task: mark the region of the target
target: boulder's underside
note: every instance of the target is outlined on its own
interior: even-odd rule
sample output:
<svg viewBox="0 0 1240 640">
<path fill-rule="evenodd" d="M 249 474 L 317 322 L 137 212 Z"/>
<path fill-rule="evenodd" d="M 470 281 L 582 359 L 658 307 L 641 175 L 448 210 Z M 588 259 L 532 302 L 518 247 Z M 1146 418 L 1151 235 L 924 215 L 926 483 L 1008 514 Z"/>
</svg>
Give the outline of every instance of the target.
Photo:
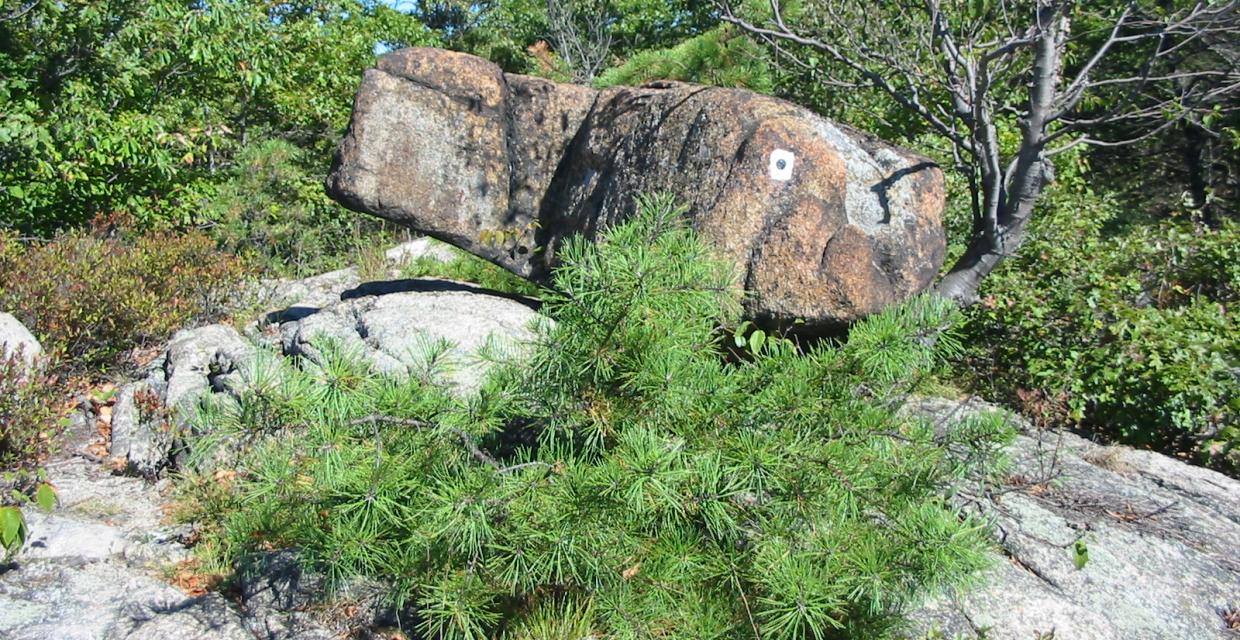
<svg viewBox="0 0 1240 640">
<path fill-rule="evenodd" d="M 329 195 L 352 209 L 389 219 L 450 243 L 533 280 L 546 280 L 565 239 L 580 232 L 589 235 L 632 214 L 638 194 L 667 192 L 689 207 L 691 225 L 738 265 L 738 280 L 747 289 L 746 315 L 771 325 L 803 320 L 811 327 L 844 324 L 925 289 L 937 274 L 944 256 L 942 172 L 930 161 L 824 119 L 791 103 L 742 90 L 671 83 L 600 90 L 505 73 L 484 59 L 444 50 L 413 48 L 386 54 L 365 74 L 356 98 L 352 121 L 326 184 Z"/>
</svg>

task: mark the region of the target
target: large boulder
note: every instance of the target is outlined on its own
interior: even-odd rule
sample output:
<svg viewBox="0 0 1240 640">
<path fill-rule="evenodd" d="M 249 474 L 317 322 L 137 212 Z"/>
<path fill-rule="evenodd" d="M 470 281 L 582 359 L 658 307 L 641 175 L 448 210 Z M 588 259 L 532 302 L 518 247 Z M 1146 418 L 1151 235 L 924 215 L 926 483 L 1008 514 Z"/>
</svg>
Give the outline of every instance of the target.
<svg viewBox="0 0 1240 640">
<path fill-rule="evenodd" d="M 538 320 L 534 302 L 517 297 L 492 294 L 463 283 L 428 278 L 363 285 L 344 293 L 340 301 L 308 315 L 279 323 L 280 349 L 285 355 L 302 357 L 317 363 L 322 363 L 321 347 L 329 341 L 369 363 L 376 371 L 399 377 L 423 374 L 427 357 L 437 343 L 445 346 L 444 354 L 435 360 L 444 365 L 443 376 L 437 379 L 459 393 L 468 393 L 478 389 L 488 369 L 480 354 L 490 344 L 512 348 L 536 338 L 533 327 Z"/>
<path fill-rule="evenodd" d="M 942 172 L 930 161 L 824 119 L 791 103 L 741 90 L 668 83 L 600 91 L 502 72 L 497 66 L 471 55 L 418 47 L 389 53 L 365 74 L 355 101 L 352 121 L 327 182 L 328 193 L 348 207 L 398 222 L 450 243 L 533 280 L 546 280 L 565 239 L 580 232 L 589 235 L 632 214 L 638 194 L 668 191 L 689 207 L 691 224 L 738 265 L 738 279 L 748 291 L 747 315 L 774 325 L 802 319 L 814 327 L 849 322 L 926 288 L 936 275 L 944 257 Z"/>
</svg>

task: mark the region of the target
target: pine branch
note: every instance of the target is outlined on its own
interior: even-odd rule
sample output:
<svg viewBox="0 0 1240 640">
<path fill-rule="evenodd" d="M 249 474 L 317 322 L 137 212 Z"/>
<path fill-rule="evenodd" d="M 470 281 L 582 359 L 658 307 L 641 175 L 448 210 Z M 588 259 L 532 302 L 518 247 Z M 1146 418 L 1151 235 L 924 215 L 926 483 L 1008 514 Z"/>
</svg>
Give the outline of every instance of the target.
<svg viewBox="0 0 1240 640">
<path fill-rule="evenodd" d="M 426 429 L 433 428 L 435 425 L 426 421 L 414 419 L 406 419 L 388 415 L 378 414 L 376 413 L 348 421 L 347 426 L 358 426 L 379 423 L 393 424 L 414 427 L 422 429 Z"/>
<path fill-rule="evenodd" d="M 352 420 L 346 424 L 350 426 L 355 426 L 378 423 L 384 423 L 415 427 L 421 429 L 434 429 L 436 425 L 422 420 L 401 418 L 393 416 L 380 414 L 371 414 L 366 416 Z M 456 428 L 447 429 L 459 438 L 462 444 L 478 462 L 499 469 L 500 465 L 495 459 L 476 445 L 472 436 L 463 430 Z"/>
</svg>

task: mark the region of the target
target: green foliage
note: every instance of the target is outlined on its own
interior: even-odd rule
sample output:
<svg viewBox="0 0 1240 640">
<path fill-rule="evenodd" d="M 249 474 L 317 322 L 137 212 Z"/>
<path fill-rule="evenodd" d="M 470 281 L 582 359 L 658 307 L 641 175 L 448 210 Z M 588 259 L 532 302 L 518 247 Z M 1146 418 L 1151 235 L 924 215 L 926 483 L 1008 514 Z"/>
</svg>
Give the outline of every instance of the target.
<svg viewBox="0 0 1240 640">
<path fill-rule="evenodd" d="M 27 247 L 0 236 L 0 305 L 33 330 L 48 351 L 65 357 L 62 364 L 76 371 L 109 367 L 121 353 L 164 339 L 188 323 L 221 316 L 234 287 L 246 272 L 246 262 L 216 249 L 214 241 L 200 232 L 181 234 L 150 232 L 130 239 L 121 236 L 116 229 L 98 228 L 94 232 L 72 231 Z"/>
<path fill-rule="evenodd" d="M 419 22 L 382 4 L 359 0 L 272 3 L 253 0 L 229 0 L 207 4 L 164 0 L 89 0 L 74 2 L 4 3 L 4 12 L 14 17 L 0 21 L 0 120 L 0 225 L 46 236 L 56 230 L 85 223 L 97 214 L 127 213 L 146 226 L 199 222 L 198 212 L 240 148 L 268 137 L 282 138 L 312 152 L 306 172 L 321 176 L 335 138 L 345 125 L 359 73 L 373 62 L 376 47 L 432 42 Z"/>
<path fill-rule="evenodd" d="M 967 331 L 973 344 L 969 361 L 982 372 L 999 395 L 1024 405 L 1025 410 L 1052 423 L 1077 422 L 1133 444 L 1193 453 L 1204 462 L 1223 469 L 1240 469 L 1240 329 L 1231 310 L 1240 294 L 1240 226 L 1226 222 L 1212 228 L 1182 218 L 1139 225 L 1124 216 L 1113 198 L 1092 192 L 1083 182 L 1088 168 L 1080 159 L 1061 164 L 1061 180 L 1032 227 L 1025 247 L 984 283 L 982 304 L 970 310 Z"/>
<path fill-rule="evenodd" d="M 34 501 L 38 508 L 45 512 L 49 512 L 53 510 L 57 502 L 57 496 L 56 492 L 49 484 L 43 483 L 38 486 L 35 493 Z"/>
<path fill-rule="evenodd" d="M 0 353 L 0 470 L 23 475 L 38 468 L 39 464 L 46 459 L 54 437 L 57 431 L 58 407 L 63 400 L 63 386 L 57 378 L 48 373 L 49 365 L 45 359 L 39 359 L 30 366 L 18 352 L 7 355 Z"/>
<path fill-rule="evenodd" d="M 198 215 L 210 224 L 208 232 L 225 251 L 251 255 L 274 274 L 301 277 L 347 266 L 353 250 L 363 244 L 372 246 L 382 244 L 380 238 L 391 237 L 382 221 L 346 210 L 324 194 L 321 175 L 306 168 L 306 151 L 284 140 L 274 139 L 250 144 L 239 151 L 227 180 L 214 189 L 209 202 Z"/>
<path fill-rule="evenodd" d="M 1078 571 L 1083 569 L 1089 563 L 1089 556 L 1088 547 L 1084 539 L 1076 539 L 1072 545 L 1072 554 L 1074 566 Z"/>
<path fill-rule="evenodd" d="M 0 506 L 0 548 L 4 549 L 6 558 L 22 546 L 28 534 L 24 517 L 19 508 L 15 506 Z"/>
<path fill-rule="evenodd" d="M 50 452 L 59 429 L 59 407 L 64 397 L 64 387 L 57 377 L 47 374 L 50 367 L 46 358 L 40 357 L 29 363 L 19 350 L 8 355 L 0 351 L 0 552 L 0 557 L 6 559 L 22 547 L 29 533 L 20 505 L 32 503 L 45 512 L 53 509 L 57 500 L 55 489 L 46 482 L 46 473 L 42 466 Z"/>
<path fill-rule="evenodd" d="M 31 497 L 16 489 L 10 490 L 9 495 L 0 497 L 0 548 L 3 552 L 2 558 L 7 559 L 20 550 L 29 536 L 29 528 L 21 508 L 22 504 L 33 502 L 36 507 L 47 514 L 55 508 L 58 500 L 56 490 L 45 481 L 41 481 L 36 486 Z M 44 479 L 45 474 L 40 470 L 40 479 Z M 6 476 L 4 484 L 12 484 Z"/>
<path fill-rule="evenodd" d="M 651 49 L 633 55 L 622 64 L 606 71 L 593 83 L 600 88 L 618 85 L 639 85 L 655 80 L 673 80 L 728 87 L 744 88 L 767 94 L 774 92 L 773 72 L 763 50 L 742 34 L 727 26 L 720 26 L 665 49 Z"/>
<path fill-rule="evenodd" d="M 957 347 L 947 327 L 959 313 L 939 300 L 919 299 L 858 325 L 846 345 L 822 344 L 803 354 L 790 340 L 768 336 L 742 360 L 727 359 L 721 328 L 733 324 L 740 307 L 730 268 L 683 226 L 682 212 L 663 197 L 645 200 L 635 220 L 605 230 L 597 242 L 568 242 L 543 309 L 556 323 L 542 325 L 531 355 L 497 345 L 486 356 L 499 364 L 478 392 L 458 397 L 418 370 L 433 372 L 442 350 L 429 344 L 406 380 L 379 376 L 330 343 L 320 366 L 267 357 L 245 374 L 240 399 L 205 404 L 194 422 L 216 443 L 245 442 L 235 477 L 204 502 L 218 510 L 200 515 L 207 547 L 226 560 L 267 548 L 294 547 L 337 582 L 360 574 L 388 580 L 398 601 L 416 603 L 421 633 L 442 638 L 557 638 L 880 637 L 893 627 L 903 607 L 925 592 L 960 585 L 983 563 L 989 538 L 983 524 L 946 506 L 953 483 L 988 468 L 1010 431 L 1000 419 L 982 416 L 946 433 L 899 410 L 909 386 L 939 352 Z M 200 444 L 197 455 L 207 460 L 212 447 Z"/>
<path fill-rule="evenodd" d="M 557 55 L 553 61 L 538 43 L 551 41 L 547 0 L 414 0 L 400 3 L 437 35 L 446 47 L 479 55 L 499 64 L 505 71 L 548 76 L 563 80 L 568 77 Z M 713 9 L 709 3 L 687 0 L 553 0 L 570 7 L 579 19 L 584 20 L 603 15 L 610 55 L 621 59 L 645 50 L 669 47 L 709 29 L 714 24 Z M 590 31 L 587 25 L 575 25 L 583 34 Z"/>
<path fill-rule="evenodd" d="M 424 256 L 402 266 L 400 270 L 401 277 L 406 278 L 436 277 L 473 283 L 485 288 L 505 293 L 535 297 L 542 295 L 542 289 L 529 281 L 483 259 L 457 250 L 453 250 L 455 256 L 452 260 L 445 262 L 433 257 Z"/>
<path fill-rule="evenodd" d="M 692 0 L 611 0 L 607 3 L 616 19 L 610 30 L 615 44 L 613 50 L 616 55 L 623 57 L 639 51 L 670 46 L 699 34 L 714 24 L 714 9 L 710 4 Z"/>
</svg>

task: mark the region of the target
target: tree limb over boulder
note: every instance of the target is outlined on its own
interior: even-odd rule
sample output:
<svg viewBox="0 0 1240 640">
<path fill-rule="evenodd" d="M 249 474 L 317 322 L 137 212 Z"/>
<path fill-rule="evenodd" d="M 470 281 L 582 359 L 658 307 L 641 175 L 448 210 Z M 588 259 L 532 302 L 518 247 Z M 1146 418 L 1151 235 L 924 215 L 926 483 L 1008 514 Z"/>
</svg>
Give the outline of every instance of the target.
<svg viewBox="0 0 1240 640">
<path fill-rule="evenodd" d="M 838 327 L 919 292 L 931 285 L 944 260 L 944 185 L 941 171 L 929 160 L 824 119 L 794 104 L 742 90 L 669 83 L 601 91 L 502 72 L 496 65 L 476 57 L 444 50 L 413 48 L 386 54 L 365 74 L 355 102 L 352 120 L 326 183 L 328 194 L 349 208 L 397 222 L 450 243 L 532 280 L 546 281 L 563 241 L 578 232 L 590 235 L 633 214 L 637 194 L 668 191 L 687 206 L 692 226 L 738 265 L 737 281 L 746 288 L 746 315 L 763 323 L 782 327 L 802 319 L 810 329 Z"/>
</svg>

